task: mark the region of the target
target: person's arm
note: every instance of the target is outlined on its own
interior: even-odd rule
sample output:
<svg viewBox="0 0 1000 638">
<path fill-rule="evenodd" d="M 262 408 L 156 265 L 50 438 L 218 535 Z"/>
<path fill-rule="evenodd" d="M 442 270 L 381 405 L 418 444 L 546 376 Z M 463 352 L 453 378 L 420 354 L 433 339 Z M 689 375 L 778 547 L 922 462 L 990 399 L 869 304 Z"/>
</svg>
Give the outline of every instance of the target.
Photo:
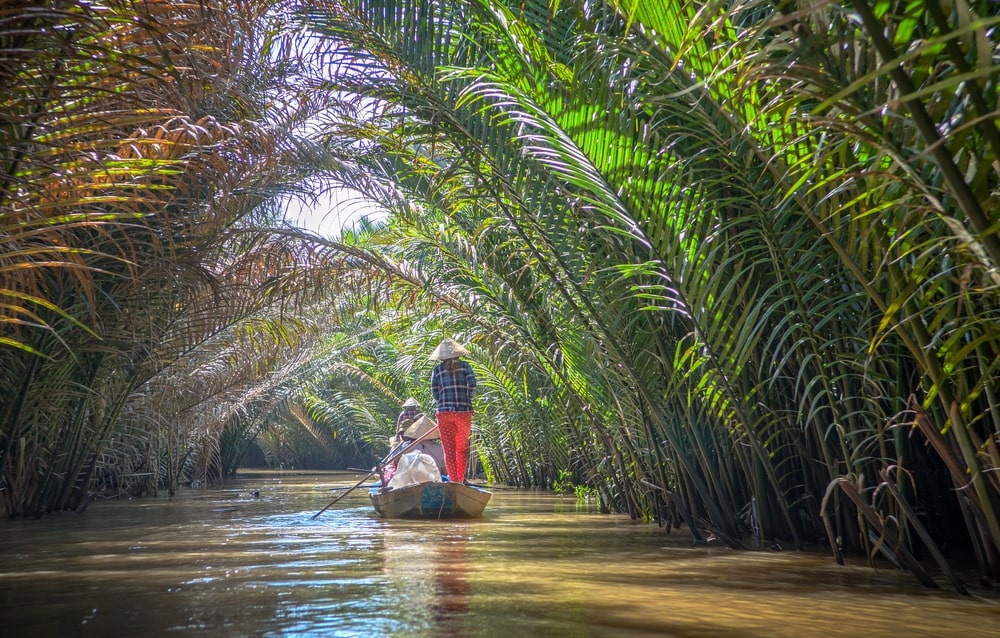
<svg viewBox="0 0 1000 638">
<path fill-rule="evenodd" d="M 441 386 L 440 363 L 433 368 L 431 375 L 431 385 L 432 395 L 436 404 L 440 405 L 441 401 L 441 394 L 442 388 Z"/>
<path fill-rule="evenodd" d="M 465 362 L 466 376 L 466 381 L 471 393 L 477 386 L 477 379 L 472 369 L 471 365 Z"/>
</svg>

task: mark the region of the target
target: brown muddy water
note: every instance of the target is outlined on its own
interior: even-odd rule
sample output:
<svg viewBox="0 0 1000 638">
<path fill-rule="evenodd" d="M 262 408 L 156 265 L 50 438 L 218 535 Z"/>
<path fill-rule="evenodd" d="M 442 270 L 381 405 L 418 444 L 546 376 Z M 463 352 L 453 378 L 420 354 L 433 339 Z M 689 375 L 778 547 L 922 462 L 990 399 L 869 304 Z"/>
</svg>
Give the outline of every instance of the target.
<svg viewBox="0 0 1000 638">
<path fill-rule="evenodd" d="M 921 588 L 910 575 L 891 569 L 873 570 L 860 558 L 838 567 L 829 555 L 787 551 L 736 552 L 719 547 L 692 546 L 686 534 L 599 513 L 569 497 L 533 492 L 497 489 L 483 519 L 471 521 L 409 521 L 380 519 L 374 514 L 364 490 L 357 490 L 313 521 L 311 517 L 334 498 L 329 487 L 354 485 L 361 475 L 248 472 L 220 489 L 188 490 L 176 497 L 97 502 L 84 514 L 50 516 L 38 521 L 0 521 L 0 636 L 192 636 L 475 637 L 732 636 L 741 637 L 1000 636 L 1000 592 L 978 588 L 974 574 L 964 574 L 974 593 L 969 597 Z"/>
</svg>

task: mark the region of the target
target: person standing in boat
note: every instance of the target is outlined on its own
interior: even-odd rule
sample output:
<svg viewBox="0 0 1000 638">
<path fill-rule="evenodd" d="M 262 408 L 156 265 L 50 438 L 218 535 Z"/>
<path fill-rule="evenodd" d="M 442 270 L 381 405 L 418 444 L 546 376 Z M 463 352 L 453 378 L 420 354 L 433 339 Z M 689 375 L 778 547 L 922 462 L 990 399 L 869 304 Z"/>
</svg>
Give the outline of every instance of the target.
<svg viewBox="0 0 1000 638">
<path fill-rule="evenodd" d="M 450 481 L 463 483 L 468 460 L 472 412 L 472 399 L 477 383 L 476 377 L 469 363 L 460 358 L 468 355 L 468 351 L 450 338 L 445 338 L 431 354 L 430 359 L 438 362 L 433 369 L 431 375 L 431 389 L 436 405 L 436 416 L 445 457 L 447 472 Z"/>
</svg>

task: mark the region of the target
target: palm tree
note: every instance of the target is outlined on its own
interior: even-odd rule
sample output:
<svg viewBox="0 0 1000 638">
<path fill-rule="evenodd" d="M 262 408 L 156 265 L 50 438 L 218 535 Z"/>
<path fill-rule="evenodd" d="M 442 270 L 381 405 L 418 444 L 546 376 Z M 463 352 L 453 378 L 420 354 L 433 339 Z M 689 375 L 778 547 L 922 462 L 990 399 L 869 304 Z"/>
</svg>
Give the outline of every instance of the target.
<svg viewBox="0 0 1000 638">
<path fill-rule="evenodd" d="M 193 449 L 210 451 L 223 464 L 218 435 L 238 419 L 259 420 L 283 401 L 298 353 L 308 343 L 309 325 L 285 320 L 281 305 L 314 301 L 329 285 L 300 275 L 310 267 L 329 276 L 344 268 L 343 255 L 295 231 L 274 232 L 275 198 L 307 175 L 315 150 L 295 135 L 313 107 L 281 93 L 298 68 L 285 53 L 291 40 L 278 4 L 120 3 L 102 8 L 91 4 L 24 6 L 7 15 L 0 39 L 14 55 L 3 69 L 0 252 L 3 257 L 0 312 L 3 371 L 0 375 L 0 513 L 14 517 L 85 506 L 94 478 L 117 484 L 132 474 L 164 473 L 171 489 Z"/>
<path fill-rule="evenodd" d="M 732 546 L 809 540 L 860 553 L 890 546 L 927 583 L 914 557 L 923 551 L 948 568 L 936 546 L 942 539 L 975 550 L 985 578 L 1000 575 L 997 367 L 998 172 L 996 8 L 989 2 L 714 3 L 550 0 L 313 0 L 307 3 L 193 12 L 184 5 L 115 5 L 157 20 L 115 21 L 112 14 L 25 9 L 0 38 L 24 57 L 4 69 L 3 283 L 4 358 L 0 475 L 4 511 L 12 515 L 77 506 L 99 468 L 121 477 L 149 473 L 163 457 L 167 475 L 225 473 L 244 445 L 286 409 L 322 437 L 342 435 L 355 452 L 376 443 L 401 394 L 420 388 L 428 345 L 446 333 L 469 342 L 485 387 L 477 405 L 480 451 L 487 474 L 525 485 L 546 485 L 566 471 L 601 495 L 602 505 L 641 518 L 684 519 L 696 540 L 710 534 Z M 357 188 L 394 214 L 389 225 L 332 243 L 273 228 L 275 190 L 313 176 Z M 332 295 L 331 315 L 294 317 Z M 295 379 L 325 377 L 329 385 L 297 393 Z M 172 28 L 206 47 L 176 47 Z M 149 419 L 154 413 L 175 415 L 172 428 Z M 320 338 L 341 329 L 350 339 Z"/>
<path fill-rule="evenodd" d="M 597 439 L 608 438 L 602 475 L 615 483 L 620 507 L 652 497 L 639 486 L 648 482 L 678 498 L 694 519 L 727 541 L 822 538 L 826 487 L 859 485 L 885 520 L 894 515 L 917 533 L 929 524 L 954 537 L 952 525 L 906 516 L 943 497 L 952 511 L 967 510 L 967 537 L 996 575 L 996 459 L 988 443 L 995 435 L 995 242 L 988 195 L 996 190 L 997 171 L 977 157 L 995 150 L 995 108 L 988 106 L 997 79 L 991 6 L 980 2 L 943 14 L 935 8 L 853 2 L 849 11 L 830 6 L 613 2 L 608 3 L 352 1 L 318 3 L 308 18 L 329 40 L 340 89 L 376 108 L 355 124 L 332 129 L 329 135 L 362 138 L 383 153 L 380 174 L 418 204 L 443 213 L 434 234 L 450 233 L 466 266 L 437 270 L 438 286 L 475 287 L 476 315 L 539 339 L 531 351 L 552 385 L 571 392 Z M 856 550 L 871 538 L 846 501 L 832 494 L 833 534 Z M 902 435 L 906 424 L 917 424 L 935 445 L 932 456 Z M 969 498 L 948 499 L 937 468 L 948 468 Z M 898 491 L 883 470 L 904 464 Z"/>
</svg>

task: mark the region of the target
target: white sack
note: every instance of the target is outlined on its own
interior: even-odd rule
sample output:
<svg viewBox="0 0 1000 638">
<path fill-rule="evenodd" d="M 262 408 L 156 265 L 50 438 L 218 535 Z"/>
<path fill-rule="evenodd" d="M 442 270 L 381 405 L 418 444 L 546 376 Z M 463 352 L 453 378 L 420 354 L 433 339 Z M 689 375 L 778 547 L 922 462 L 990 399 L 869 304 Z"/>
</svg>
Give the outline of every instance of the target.
<svg viewBox="0 0 1000 638">
<path fill-rule="evenodd" d="M 441 474 L 434 459 L 430 455 L 417 451 L 403 454 L 398 463 L 396 471 L 388 483 L 390 488 L 397 488 L 420 483 L 441 481 Z"/>
</svg>

